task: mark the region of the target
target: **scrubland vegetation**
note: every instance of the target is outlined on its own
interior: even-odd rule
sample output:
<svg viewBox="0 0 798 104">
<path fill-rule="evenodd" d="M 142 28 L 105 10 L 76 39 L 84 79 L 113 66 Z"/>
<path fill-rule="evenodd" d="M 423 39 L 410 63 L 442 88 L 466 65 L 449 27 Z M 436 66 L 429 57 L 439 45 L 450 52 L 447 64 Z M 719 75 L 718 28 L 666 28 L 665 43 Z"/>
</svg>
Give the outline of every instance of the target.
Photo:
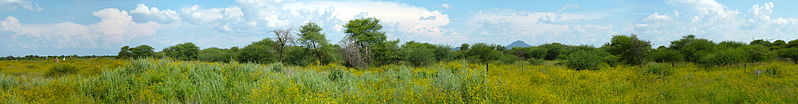
<svg viewBox="0 0 798 104">
<path fill-rule="evenodd" d="M 201 49 L 191 42 L 168 47 L 159 52 L 151 46 L 141 45 L 135 47 L 123 46 L 115 59 L 103 58 L 73 59 L 55 62 L 34 56 L 0 58 L 0 88 L 0 102 L 5 103 L 239 103 L 798 103 L 798 44 L 798 40 L 787 41 L 754 40 L 748 43 L 730 41 L 716 42 L 690 35 L 672 41 L 670 45 L 654 48 L 648 41 L 639 39 L 636 34 L 615 36 L 607 43 L 599 47 L 584 45 L 566 45 L 558 43 L 551 43 L 528 47 L 506 47 L 499 45 L 483 43 L 465 44 L 455 47 L 412 41 L 388 40 L 377 18 L 363 18 L 350 21 L 344 26 L 347 36 L 336 44 L 329 42 L 315 23 L 303 24 L 295 34 L 291 28 L 273 30 L 274 38 L 266 38 L 243 47 Z"/>
<path fill-rule="evenodd" d="M 211 63 L 206 62 L 142 59 L 136 60 L 117 68 L 104 69 L 100 74 L 83 73 L 84 68 L 79 68 L 78 73 L 63 73 L 57 76 L 51 76 L 44 73 L 60 70 L 56 67 L 37 74 L 1 74 L 0 79 L 0 100 L 4 103 L 57 103 L 61 102 L 74 103 L 796 103 L 798 95 L 798 65 L 780 62 L 754 63 L 743 65 L 716 67 L 703 67 L 688 63 L 665 64 L 657 63 L 649 63 L 643 67 L 627 66 L 610 67 L 602 64 L 598 70 L 575 70 L 555 65 L 533 65 L 523 62 L 508 64 L 490 64 L 490 70 L 485 70 L 485 66 L 480 64 L 470 64 L 465 61 L 453 61 L 434 64 L 424 67 L 416 67 L 393 65 L 370 68 L 372 70 L 359 70 L 334 64 L 324 65 L 294 66 L 277 63 L 269 64 Z M 68 65 L 92 65 L 90 60 L 80 60 Z M 3 73 L 15 73 L 8 67 L 4 67 Z M 4 64 L 12 63 L 23 64 L 19 62 L 3 61 Z"/>
</svg>

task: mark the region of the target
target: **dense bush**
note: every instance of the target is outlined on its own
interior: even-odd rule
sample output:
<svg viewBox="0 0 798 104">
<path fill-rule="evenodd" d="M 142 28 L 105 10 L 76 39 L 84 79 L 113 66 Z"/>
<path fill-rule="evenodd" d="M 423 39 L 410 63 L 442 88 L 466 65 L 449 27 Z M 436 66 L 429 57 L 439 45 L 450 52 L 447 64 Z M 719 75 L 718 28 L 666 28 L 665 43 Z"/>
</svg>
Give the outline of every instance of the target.
<svg viewBox="0 0 798 104">
<path fill-rule="evenodd" d="M 598 69 L 598 64 L 599 64 L 604 60 L 601 60 L 601 57 L 597 55 L 590 51 L 585 51 L 582 50 L 569 54 L 564 58 L 564 62 L 567 67 L 578 70 L 583 70 L 588 69 L 593 70 Z"/>
<path fill-rule="evenodd" d="M 536 47 L 513 47 L 510 51 L 511 54 L 515 55 L 521 59 L 544 59 L 548 55 L 548 51 L 546 48 Z"/>
<path fill-rule="evenodd" d="M 269 63 L 277 61 L 277 59 L 275 51 L 272 46 L 274 46 L 274 42 L 271 39 L 267 38 L 260 41 L 256 42 L 255 42 L 241 49 L 239 54 L 238 59 L 241 62 L 245 62 L 264 63 Z"/>
<path fill-rule="evenodd" d="M 626 64 L 635 65 L 642 65 L 645 63 L 647 55 L 651 48 L 650 42 L 641 40 L 634 34 L 630 35 L 631 36 L 619 35 L 613 36 L 610 42 L 604 45 L 609 53 L 618 56 L 620 56 L 618 60 Z"/>
<path fill-rule="evenodd" d="M 744 62 L 747 62 L 749 57 L 746 55 L 745 51 L 738 49 L 727 49 L 718 51 L 715 52 L 704 56 L 697 62 L 699 63 L 707 65 L 718 65 L 716 66 L 723 65 L 729 65 L 736 64 Z"/>
<path fill-rule="evenodd" d="M 199 51 L 200 51 L 199 47 L 194 44 L 190 42 L 187 43 L 177 44 L 178 45 L 168 47 L 168 48 L 163 49 L 162 53 L 163 52 L 165 56 L 173 58 L 179 60 L 194 60 L 198 58 Z"/>
<path fill-rule="evenodd" d="M 228 62 L 232 60 L 236 60 L 236 52 L 230 49 L 211 48 L 207 48 L 207 49 L 200 50 L 198 56 L 199 60 L 213 62 Z"/>
<path fill-rule="evenodd" d="M 435 52 L 436 46 L 431 44 L 423 43 L 418 43 L 413 41 L 409 41 L 411 42 L 406 43 L 401 47 L 402 59 L 403 60 L 415 66 L 423 66 L 431 64 L 435 62 L 437 58 Z"/>
<path fill-rule="evenodd" d="M 56 65 L 50 68 L 46 75 L 49 76 L 53 77 L 57 76 L 61 76 L 65 75 L 74 74 L 78 72 L 79 71 L 78 68 L 75 67 L 70 65 L 60 64 L 58 65 Z"/>
</svg>

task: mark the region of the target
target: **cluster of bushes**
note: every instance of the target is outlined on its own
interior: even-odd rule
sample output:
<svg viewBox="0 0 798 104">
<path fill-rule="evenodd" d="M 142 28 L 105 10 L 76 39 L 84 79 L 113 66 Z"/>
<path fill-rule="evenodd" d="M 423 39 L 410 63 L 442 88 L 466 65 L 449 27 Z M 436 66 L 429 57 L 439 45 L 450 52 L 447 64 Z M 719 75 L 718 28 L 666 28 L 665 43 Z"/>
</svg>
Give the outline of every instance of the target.
<svg viewBox="0 0 798 104">
<path fill-rule="evenodd" d="M 279 29 L 274 31 L 274 38 L 267 38 L 250 44 L 242 48 L 232 47 L 228 49 L 214 48 L 200 49 L 192 43 L 184 43 L 169 47 L 160 52 L 155 52 L 151 46 L 143 45 L 131 48 L 127 46 L 122 47 L 118 58 L 169 57 L 179 60 L 196 60 L 218 62 L 228 62 L 232 61 L 258 63 L 269 63 L 278 62 L 293 65 L 324 64 L 336 63 L 358 68 L 391 64 L 407 64 L 417 66 L 424 66 L 434 62 L 460 59 L 480 63 L 510 63 L 518 61 L 525 61 L 535 64 L 541 64 L 545 60 L 560 60 L 561 64 L 577 70 L 588 69 L 597 69 L 602 63 L 608 66 L 627 65 L 643 66 L 647 62 L 692 62 L 710 66 L 729 65 L 747 62 L 771 61 L 778 58 L 785 59 L 798 59 L 798 40 L 787 42 L 780 40 L 772 42 L 765 40 L 755 40 L 747 44 L 739 42 L 727 41 L 717 43 L 691 35 L 685 36 L 679 40 L 672 41 L 670 45 L 652 48 L 650 42 L 640 39 L 634 34 L 613 36 L 611 41 L 600 47 L 596 47 L 584 45 L 565 45 L 558 43 L 543 44 L 538 46 L 505 48 L 504 46 L 484 43 L 464 44 L 457 48 L 441 45 L 411 41 L 402 44 L 397 40 L 387 40 L 378 19 L 372 18 L 362 18 L 349 21 L 344 27 L 347 35 L 339 44 L 330 44 L 323 33 L 321 33 L 322 28 L 314 23 L 308 23 L 300 27 L 297 34 L 291 29 Z"/>
</svg>

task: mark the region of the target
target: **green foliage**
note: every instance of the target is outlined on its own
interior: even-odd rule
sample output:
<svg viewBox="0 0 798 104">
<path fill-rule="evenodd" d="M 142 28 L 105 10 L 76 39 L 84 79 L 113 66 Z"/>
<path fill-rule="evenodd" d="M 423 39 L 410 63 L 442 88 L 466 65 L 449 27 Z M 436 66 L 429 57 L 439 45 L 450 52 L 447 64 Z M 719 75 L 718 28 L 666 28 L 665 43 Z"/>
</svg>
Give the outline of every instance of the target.
<svg viewBox="0 0 798 104">
<path fill-rule="evenodd" d="M 273 47 L 275 43 L 269 38 L 267 38 L 257 42 L 253 42 L 253 43 L 241 49 L 238 58 L 239 61 L 243 62 L 264 63 L 269 63 L 277 61 L 277 58 L 276 53 Z"/>
<path fill-rule="evenodd" d="M 599 64 L 604 60 L 601 60 L 601 57 L 597 55 L 590 51 L 589 51 L 580 50 L 575 52 L 564 57 L 564 62 L 567 67 L 578 70 L 584 70 L 588 69 L 590 70 L 594 70 L 598 69 L 598 64 Z"/>
<path fill-rule="evenodd" d="M 761 39 L 756 39 L 758 40 L 754 40 L 749 43 L 751 45 L 760 45 L 769 47 L 773 44 L 769 41 Z"/>
<path fill-rule="evenodd" d="M 637 35 L 633 34 L 629 36 L 619 35 L 613 36 L 610 43 L 604 45 L 607 47 L 607 51 L 614 55 L 620 56 L 620 61 L 621 61 L 627 64 L 634 65 L 644 65 L 646 57 L 651 48 L 650 42 L 638 39 Z"/>
<path fill-rule="evenodd" d="M 790 58 L 793 62 L 794 63 L 798 63 L 798 48 L 784 48 L 786 49 L 781 49 L 777 52 L 779 57 L 786 58 Z"/>
<path fill-rule="evenodd" d="M 701 58 L 714 51 L 716 45 L 713 42 L 706 39 L 695 38 L 695 36 L 693 35 L 688 35 L 679 40 L 673 41 L 671 43 L 670 48 L 678 51 L 684 55 L 686 61 L 696 62 Z"/>
<path fill-rule="evenodd" d="M 382 25 L 379 24 L 379 20 L 375 18 L 360 18 L 362 19 L 358 19 L 350 20 L 346 25 L 342 26 L 347 29 L 345 29 L 345 33 L 349 35 L 353 38 L 355 39 L 355 43 L 359 45 L 372 45 L 385 42 L 386 40 L 385 32 L 381 32 Z"/>
<path fill-rule="evenodd" d="M 122 58 L 122 59 L 126 58 L 130 58 L 132 55 L 131 50 L 130 52 L 130 47 L 128 46 L 123 46 L 122 48 L 121 46 L 120 52 L 118 52 L 117 58 Z"/>
<path fill-rule="evenodd" d="M 668 48 L 659 48 L 654 50 L 653 50 L 649 56 L 656 62 L 679 62 L 686 61 L 683 59 L 685 59 L 683 54 L 676 50 Z"/>
<path fill-rule="evenodd" d="M 530 58 L 526 60 L 528 62 L 533 65 L 541 65 L 545 62 L 544 61 L 543 59 L 535 58 Z"/>
<path fill-rule="evenodd" d="M 402 60 L 407 62 L 415 66 L 425 66 L 435 62 L 437 58 L 436 59 L 436 54 L 435 52 L 436 46 L 431 44 L 425 43 L 420 43 L 413 41 L 411 41 L 406 43 L 401 47 L 402 59 Z"/>
<path fill-rule="evenodd" d="M 467 59 L 474 62 L 485 63 L 491 62 L 494 61 L 498 61 L 506 63 L 509 63 L 515 60 L 513 56 L 506 54 L 503 52 L 501 52 L 505 49 L 503 47 L 499 47 L 499 45 L 490 45 L 483 43 L 476 43 L 468 50 L 464 53 L 465 59 Z"/>
<path fill-rule="evenodd" d="M 548 51 L 546 48 L 536 47 L 515 47 L 511 49 L 510 52 L 511 53 L 521 59 L 543 59 L 548 55 Z"/>
<path fill-rule="evenodd" d="M 198 56 L 199 60 L 213 62 L 228 62 L 232 60 L 236 60 L 236 54 L 237 52 L 230 49 L 211 48 L 207 48 L 207 49 L 200 50 Z"/>
<path fill-rule="evenodd" d="M 544 59 L 547 60 L 554 60 L 560 57 L 561 52 L 565 47 L 566 46 L 559 43 L 551 43 L 549 44 L 545 44 L 538 46 L 547 50 L 547 54 L 548 53 Z"/>
<path fill-rule="evenodd" d="M 162 51 L 165 55 L 165 56 L 173 58 L 179 60 L 194 60 L 198 58 L 199 51 L 200 51 L 199 47 L 194 44 L 190 42 L 188 42 L 186 43 L 178 44 L 174 46 L 171 46 L 167 48 L 163 49 L 163 51 Z"/>
<path fill-rule="evenodd" d="M 723 65 L 729 65 L 736 64 L 744 62 L 748 62 L 749 58 L 745 53 L 746 52 L 740 49 L 726 49 L 724 50 L 720 50 L 713 53 L 708 54 L 702 57 L 701 58 L 698 62 L 698 63 L 708 65 L 714 65 L 718 66 Z"/>
<path fill-rule="evenodd" d="M 131 48 L 128 48 L 128 46 L 123 46 L 118 54 L 119 57 L 122 58 L 142 58 L 151 57 L 155 56 L 154 48 L 150 47 L 152 46 L 145 45 L 142 45 Z"/>
<path fill-rule="evenodd" d="M 746 45 L 748 46 L 738 47 L 745 52 L 744 55 L 747 55 L 748 59 L 752 62 L 759 62 L 773 60 L 776 56 L 777 55 L 768 48 L 768 47 L 760 45 Z"/>
<path fill-rule="evenodd" d="M 773 50 L 777 49 L 786 48 L 788 47 L 788 44 L 783 40 L 777 40 L 773 42 L 771 48 Z"/>
<path fill-rule="evenodd" d="M 796 40 L 792 40 L 788 42 L 787 47 L 790 48 L 798 48 L 798 39 L 794 39 Z"/>
<path fill-rule="evenodd" d="M 664 64 L 659 64 L 653 63 L 651 64 L 646 64 L 642 71 L 642 73 L 653 74 L 655 75 L 666 76 L 670 75 L 675 72 L 674 68 L 668 65 Z"/>
<path fill-rule="evenodd" d="M 337 58 L 337 51 L 340 49 L 336 49 L 336 46 L 329 44 L 327 39 L 326 39 L 324 34 L 320 32 L 324 29 L 314 23 L 310 22 L 301 27 L 298 36 L 300 36 L 299 41 L 301 45 L 303 45 L 306 50 L 291 50 L 291 52 L 293 60 L 299 60 L 295 58 L 303 58 L 311 63 L 319 62 L 319 64 L 328 64 L 337 62 L 340 58 Z M 297 54 L 293 52 L 299 52 L 304 54 Z M 299 61 L 302 62 L 307 62 L 305 61 Z M 305 57 L 310 56 L 312 57 Z M 293 61 L 296 62 L 298 61 Z"/>
<path fill-rule="evenodd" d="M 58 64 L 60 65 L 56 65 L 50 68 L 46 75 L 52 77 L 61 76 L 65 75 L 74 74 L 78 72 L 79 71 L 78 68 L 75 67 L 70 65 L 62 64 Z"/>
</svg>

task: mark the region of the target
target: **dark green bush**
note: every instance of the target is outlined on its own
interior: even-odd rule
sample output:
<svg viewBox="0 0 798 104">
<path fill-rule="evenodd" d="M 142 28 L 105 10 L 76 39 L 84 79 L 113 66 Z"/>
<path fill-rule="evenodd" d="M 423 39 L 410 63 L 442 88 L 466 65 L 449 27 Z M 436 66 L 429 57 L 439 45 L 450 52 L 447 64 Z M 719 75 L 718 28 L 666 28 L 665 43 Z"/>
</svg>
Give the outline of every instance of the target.
<svg viewBox="0 0 798 104">
<path fill-rule="evenodd" d="M 564 57 L 565 61 L 565 65 L 570 68 L 572 68 L 578 70 L 583 70 L 588 69 L 593 70 L 598 69 L 598 64 L 602 63 L 601 57 L 596 54 L 593 54 L 596 52 L 586 51 L 580 50 L 568 55 Z"/>
<path fill-rule="evenodd" d="M 725 50 L 721 50 L 704 56 L 700 58 L 699 62 L 700 64 L 709 65 L 713 65 L 717 66 L 724 65 L 729 65 L 736 64 L 748 61 L 748 57 L 746 53 L 743 51 L 739 49 L 727 49 Z"/>
<path fill-rule="evenodd" d="M 47 72 L 47 76 L 51 76 L 52 77 L 57 76 L 61 76 L 71 74 L 77 73 L 79 69 L 73 66 L 67 65 L 55 65 Z"/>
</svg>

